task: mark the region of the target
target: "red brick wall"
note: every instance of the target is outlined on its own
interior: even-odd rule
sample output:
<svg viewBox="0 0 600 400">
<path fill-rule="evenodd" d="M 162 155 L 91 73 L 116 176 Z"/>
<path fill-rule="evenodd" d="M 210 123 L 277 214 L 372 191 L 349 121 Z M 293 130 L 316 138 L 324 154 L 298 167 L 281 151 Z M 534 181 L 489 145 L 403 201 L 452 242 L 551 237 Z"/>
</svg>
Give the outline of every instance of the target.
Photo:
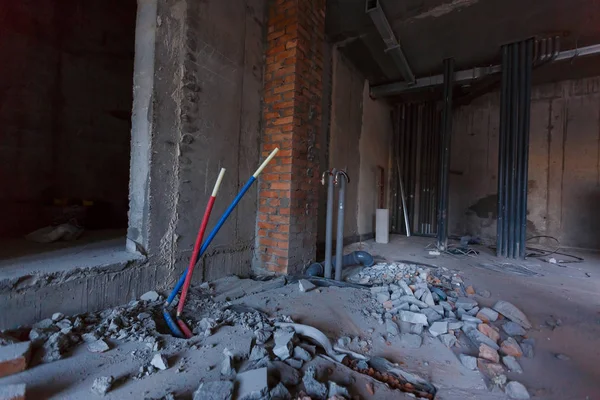
<svg viewBox="0 0 600 400">
<path fill-rule="evenodd" d="M 325 23 L 325 0 L 273 0 L 269 6 L 263 110 L 264 125 L 262 151 L 265 157 L 275 146 L 281 149 L 278 156 L 261 177 L 259 196 L 257 253 L 260 264 L 270 271 L 281 273 L 291 273 L 299 271 L 304 265 L 314 260 L 316 247 L 319 171 L 319 141 L 321 122 L 324 29 Z"/>
</svg>

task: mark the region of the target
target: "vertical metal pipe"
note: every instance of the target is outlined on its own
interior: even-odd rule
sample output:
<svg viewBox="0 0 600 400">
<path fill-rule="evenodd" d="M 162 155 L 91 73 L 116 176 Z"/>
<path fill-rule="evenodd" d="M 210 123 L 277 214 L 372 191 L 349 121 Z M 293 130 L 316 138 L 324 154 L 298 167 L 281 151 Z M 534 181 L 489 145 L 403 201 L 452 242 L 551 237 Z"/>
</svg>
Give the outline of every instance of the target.
<svg viewBox="0 0 600 400">
<path fill-rule="evenodd" d="M 498 171 L 497 175 L 498 179 L 498 190 L 497 229 L 497 244 L 496 252 L 497 256 L 506 256 L 504 239 L 505 225 L 505 219 L 506 205 L 504 199 L 504 194 L 506 185 L 505 181 L 506 149 L 507 127 L 508 82 L 509 78 L 508 57 L 508 45 L 502 46 L 502 72 L 501 95 L 500 117 L 499 138 Z"/>
<path fill-rule="evenodd" d="M 332 266 L 331 262 L 332 254 L 332 246 L 333 236 L 332 232 L 333 226 L 333 212 L 334 190 L 334 179 L 335 169 L 326 171 L 327 177 L 327 197 L 326 220 L 325 257 L 324 274 L 325 278 L 331 279 L 332 275 Z"/>
<path fill-rule="evenodd" d="M 402 175 L 399 162 L 397 162 L 397 165 L 399 180 L 400 191 L 403 211 L 404 219 L 405 224 L 406 236 L 409 237 L 411 236 L 411 232 L 408 214 L 407 209 L 405 192 L 402 179 Z"/>
<path fill-rule="evenodd" d="M 347 180 L 347 174 L 343 171 L 338 171 L 336 174 L 336 179 L 339 184 L 338 199 L 337 230 L 335 270 L 335 280 L 341 281 L 342 277 L 342 264 L 343 266 L 342 258 L 343 254 L 344 220 L 345 196 L 345 192 Z"/>
<path fill-rule="evenodd" d="M 525 93 L 524 97 L 523 112 L 523 160 L 522 173 L 523 177 L 522 182 L 521 193 L 523 201 L 521 210 L 520 243 L 520 249 L 519 258 L 525 258 L 525 245 L 527 225 L 527 210 L 528 178 L 529 135 L 530 127 L 531 86 L 533 42 L 533 39 L 529 39 L 526 43 L 525 58 L 523 68 L 524 70 L 525 82 L 522 89 Z"/>
<path fill-rule="evenodd" d="M 518 46 L 515 44 L 511 44 L 511 62 L 512 66 L 511 87 L 511 99 L 510 140 L 510 153 L 509 187 L 508 219 L 509 221 L 508 258 L 515 258 L 516 224 L 515 218 L 516 208 L 516 172 L 516 163 L 517 145 L 516 134 L 518 126 L 518 86 L 519 82 L 518 77 Z"/>
<path fill-rule="evenodd" d="M 517 152 L 516 175 L 515 190 L 516 194 L 515 215 L 515 236 L 514 251 L 513 258 L 519 257 L 521 251 L 520 247 L 521 239 L 521 211 L 523 204 L 523 195 L 521 189 L 523 185 L 523 175 L 524 145 L 524 131 L 523 133 L 524 126 L 523 122 L 524 118 L 525 94 L 524 86 L 525 84 L 525 71 L 524 64 L 526 48 L 526 42 L 522 41 L 517 44 L 518 50 L 518 108 L 516 138 Z"/>
<path fill-rule="evenodd" d="M 450 155 L 452 120 L 452 102 L 454 74 L 454 59 L 444 59 L 444 66 L 443 108 L 441 144 L 440 186 L 438 206 L 438 226 L 437 245 L 438 249 L 443 250 L 447 249 L 447 227 L 449 186 L 448 181 L 449 177 Z"/>
</svg>

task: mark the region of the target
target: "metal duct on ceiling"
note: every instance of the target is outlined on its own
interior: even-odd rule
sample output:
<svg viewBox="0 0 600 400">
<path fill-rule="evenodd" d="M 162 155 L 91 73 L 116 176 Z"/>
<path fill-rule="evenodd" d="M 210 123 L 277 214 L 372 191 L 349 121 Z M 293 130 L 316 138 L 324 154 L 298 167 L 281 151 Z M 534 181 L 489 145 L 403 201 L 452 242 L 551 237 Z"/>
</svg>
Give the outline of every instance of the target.
<svg viewBox="0 0 600 400">
<path fill-rule="evenodd" d="M 407 85 L 411 85 L 415 83 L 415 77 L 400 45 L 378 0 L 366 0 L 366 12 L 371 18 L 383 40 L 386 46 L 385 52 L 391 56 L 399 70 L 405 80 Z"/>
</svg>

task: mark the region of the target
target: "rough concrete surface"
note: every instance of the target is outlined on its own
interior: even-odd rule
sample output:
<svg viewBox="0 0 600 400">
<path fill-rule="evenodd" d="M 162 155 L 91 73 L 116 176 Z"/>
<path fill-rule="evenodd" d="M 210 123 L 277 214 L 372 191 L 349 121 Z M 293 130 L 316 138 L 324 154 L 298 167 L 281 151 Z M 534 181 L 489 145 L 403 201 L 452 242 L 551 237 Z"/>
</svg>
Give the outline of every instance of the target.
<svg viewBox="0 0 600 400">
<path fill-rule="evenodd" d="M 257 369 L 246 364 L 251 351 L 253 331 L 245 328 L 247 323 L 256 324 L 256 318 L 242 310 L 258 309 L 270 316 L 288 316 L 296 322 L 312 326 L 326 334 L 334 344 L 339 337 L 349 337 L 350 341 L 342 341 L 350 349 L 370 357 L 381 356 L 432 383 L 437 389 L 436 399 L 507 399 L 501 391 L 488 391 L 487 382 L 479 371 L 470 371 L 461 364 L 457 354 L 477 354 L 475 349 L 461 337 L 454 347 L 450 348 L 423 331 L 423 344 L 418 348 L 403 347 L 399 337 L 388 336 L 384 325 L 378 323 L 377 319 L 364 313 L 365 306 L 372 308 L 377 304 L 369 290 L 333 287 L 323 287 L 309 295 L 299 291 L 297 281 L 284 286 L 245 280 L 227 278 L 216 281 L 207 289 L 193 290 L 188 310 L 200 310 L 192 318 L 197 322 L 203 315 L 230 315 L 215 312 L 206 296 L 232 299 L 229 306 L 242 312 L 229 323 L 220 323 L 208 335 L 200 333 L 190 340 L 177 339 L 167 334 L 158 334 L 159 352 L 168 359 L 170 369 L 149 372 L 148 367 L 157 351 L 144 342 L 115 340 L 113 349 L 105 353 L 89 353 L 84 344 L 74 345 L 60 360 L 41 364 L 37 362 L 24 372 L 0 379 L 0 384 L 26 383 L 32 398 L 79 398 L 87 396 L 96 377 L 114 376 L 115 382 L 105 398 L 112 399 L 144 397 L 159 398 L 171 393 L 177 398 L 191 396 L 201 383 L 222 380 L 220 367 L 225 347 L 231 352 L 234 367 L 238 373 Z M 599 390 L 596 363 L 599 351 L 595 317 L 597 280 L 586 276 L 585 272 L 592 271 L 588 262 L 568 269 L 528 261 L 526 266 L 541 273 L 528 278 L 490 271 L 478 267 L 475 259 L 443 255 L 432 259 L 424 249 L 428 239 L 396 237 L 387 246 L 366 242 L 369 251 L 390 261 L 404 259 L 457 270 L 462 278 L 476 289 L 491 291 L 491 298 L 474 296 L 479 305 L 491 307 L 499 300 L 509 301 L 521 309 L 533 325 L 527 335 L 535 341 L 535 356 L 531 359 L 520 357 L 523 374 L 506 372 L 509 381 L 518 381 L 524 385 L 532 397 L 551 400 L 593 397 Z M 331 381 L 364 398 L 387 399 L 410 398 L 405 394 L 391 389 L 377 380 L 317 355 L 301 367 L 304 371 L 312 365 L 316 368 L 316 379 L 327 386 Z M 146 306 L 155 321 L 160 322 L 161 299 L 154 303 L 136 305 L 133 314 L 140 321 L 148 320 L 148 316 L 139 311 Z M 250 282 L 255 289 L 241 298 L 236 295 L 238 286 Z M 550 314 L 562 320 L 562 324 L 553 329 L 544 324 Z M 554 354 L 565 354 L 571 359 L 567 362 L 557 359 Z M 478 258 L 494 259 L 483 249 Z M 102 315 L 116 315 L 110 311 Z M 68 314 L 65 319 L 74 320 Z"/>
</svg>

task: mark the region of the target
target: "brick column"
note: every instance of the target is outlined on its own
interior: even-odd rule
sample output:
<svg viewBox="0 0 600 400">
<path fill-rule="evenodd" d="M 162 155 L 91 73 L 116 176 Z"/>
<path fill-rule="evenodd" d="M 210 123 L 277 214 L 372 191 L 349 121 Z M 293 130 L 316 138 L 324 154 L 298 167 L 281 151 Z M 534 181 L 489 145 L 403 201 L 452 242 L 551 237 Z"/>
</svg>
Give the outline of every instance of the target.
<svg viewBox="0 0 600 400">
<path fill-rule="evenodd" d="M 271 0 L 269 8 L 264 91 L 262 156 L 266 156 L 274 147 L 279 147 L 281 151 L 275 161 L 265 172 L 261 178 L 259 196 L 257 255 L 262 267 L 277 273 L 292 273 L 298 271 L 315 257 L 316 247 L 319 171 L 319 140 L 321 124 L 321 110 L 325 13 L 325 0 Z"/>
</svg>

